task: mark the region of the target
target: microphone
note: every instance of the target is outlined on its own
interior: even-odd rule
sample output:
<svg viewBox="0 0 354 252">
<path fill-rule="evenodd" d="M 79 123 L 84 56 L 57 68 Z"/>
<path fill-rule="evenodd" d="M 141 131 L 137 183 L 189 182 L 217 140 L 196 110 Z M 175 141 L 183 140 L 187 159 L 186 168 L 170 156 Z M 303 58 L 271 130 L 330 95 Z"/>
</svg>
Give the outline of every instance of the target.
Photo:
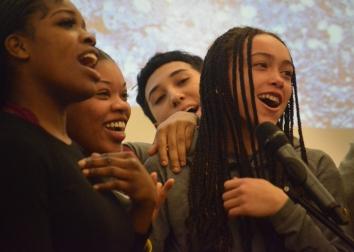
<svg viewBox="0 0 354 252">
<path fill-rule="evenodd" d="M 297 184 L 304 187 L 305 191 L 310 194 L 313 200 L 319 207 L 323 211 L 327 213 L 339 224 L 347 224 L 349 221 L 348 211 L 337 203 L 333 197 L 317 178 L 302 159 L 298 157 L 294 147 L 290 144 L 286 135 L 275 125 L 269 122 L 265 122 L 257 126 L 256 131 L 256 135 L 260 145 L 270 156 L 275 156 L 277 159 L 283 166 L 292 181 Z"/>
</svg>

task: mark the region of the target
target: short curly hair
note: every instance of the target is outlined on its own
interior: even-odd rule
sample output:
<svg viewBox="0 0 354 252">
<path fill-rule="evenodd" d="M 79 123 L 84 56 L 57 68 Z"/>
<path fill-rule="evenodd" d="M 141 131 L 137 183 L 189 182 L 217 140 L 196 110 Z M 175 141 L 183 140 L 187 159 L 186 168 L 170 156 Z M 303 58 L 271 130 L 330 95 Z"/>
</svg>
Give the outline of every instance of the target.
<svg viewBox="0 0 354 252">
<path fill-rule="evenodd" d="M 141 106 L 145 115 L 155 124 L 156 120 L 152 114 L 149 107 L 145 97 L 145 90 L 147 82 L 151 75 L 160 67 L 165 64 L 176 61 L 181 61 L 190 64 L 192 68 L 200 72 L 202 68 L 203 63 L 203 59 L 201 57 L 183 51 L 177 50 L 173 50 L 175 51 L 170 51 L 161 53 L 161 52 L 157 53 L 153 56 L 152 56 L 141 70 L 137 76 L 137 84 L 138 90 L 136 99 L 137 103 Z"/>
</svg>

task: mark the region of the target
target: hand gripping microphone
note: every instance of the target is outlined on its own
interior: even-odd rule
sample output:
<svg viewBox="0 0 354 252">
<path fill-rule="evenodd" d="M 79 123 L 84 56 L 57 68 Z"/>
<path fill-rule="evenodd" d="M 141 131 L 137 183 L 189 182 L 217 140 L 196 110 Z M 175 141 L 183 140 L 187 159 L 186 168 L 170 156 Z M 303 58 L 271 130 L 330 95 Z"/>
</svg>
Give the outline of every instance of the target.
<svg viewBox="0 0 354 252">
<path fill-rule="evenodd" d="M 273 156 L 282 164 L 293 183 L 297 184 L 303 187 L 307 193 L 309 193 L 313 200 L 321 210 L 328 214 L 339 224 L 346 224 L 349 222 L 349 218 L 347 210 L 339 205 L 332 196 L 316 177 L 303 160 L 298 157 L 294 147 L 290 144 L 286 135 L 275 125 L 269 122 L 265 122 L 257 126 L 256 131 L 256 135 L 260 145 L 268 155 Z"/>
</svg>

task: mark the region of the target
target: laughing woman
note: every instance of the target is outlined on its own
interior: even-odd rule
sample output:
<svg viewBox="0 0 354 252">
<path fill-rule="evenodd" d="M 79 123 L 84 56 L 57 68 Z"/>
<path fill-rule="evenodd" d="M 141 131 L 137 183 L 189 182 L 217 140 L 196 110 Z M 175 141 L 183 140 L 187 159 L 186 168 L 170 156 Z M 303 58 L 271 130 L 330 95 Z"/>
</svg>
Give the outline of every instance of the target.
<svg viewBox="0 0 354 252">
<path fill-rule="evenodd" d="M 110 56 L 101 50 L 99 50 L 98 61 L 95 69 L 101 74 L 101 79 L 97 84 L 97 90 L 94 96 L 84 101 L 73 104 L 69 107 L 67 124 L 70 137 L 82 148 L 85 155 L 92 156 L 81 161 L 83 174 L 89 178 L 94 184 L 94 188 L 100 191 L 112 190 L 118 198 L 125 204 L 129 205 L 129 211 L 133 219 L 133 224 L 135 232 L 142 235 L 147 234 L 151 223 L 151 219 L 154 208 L 154 199 L 156 195 L 154 188 L 153 181 L 144 166 L 139 161 L 134 152 L 122 143 L 125 137 L 125 127 L 130 117 L 131 109 L 129 104 L 126 83 L 119 67 Z M 123 192 L 130 197 L 131 201 L 127 200 L 126 196 L 120 192 Z M 101 177 L 105 178 L 110 177 L 110 179 L 102 180 Z M 110 161 L 107 166 L 107 159 Z"/>
<path fill-rule="evenodd" d="M 0 196 L 3 202 L 0 212 L 0 245 L 3 251 L 131 251 L 135 242 L 131 218 L 126 212 L 123 206 L 117 202 L 111 193 L 98 193 L 81 173 L 77 164 L 82 155 L 78 148 L 73 144 L 66 131 L 66 112 L 69 105 L 89 98 L 96 93 L 96 84 L 100 79 L 99 73 L 94 69 L 98 54 L 95 48 L 95 38 L 86 30 L 85 23 L 80 13 L 69 0 L 0 0 L 0 60 L 1 64 L 0 101 L 1 105 L 0 120 L 0 154 L 3 180 L 0 187 Z"/>
<path fill-rule="evenodd" d="M 334 234 L 310 216 L 299 202 L 311 202 L 308 195 L 304 194 L 302 188 L 293 183 L 272 157 L 259 154 L 259 147 L 254 132 L 256 126 L 264 122 L 270 122 L 279 126 L 289 138 L 299 155 L 338 202 L 343 203 L 343 187 L 338 171 L 329 156 L 318 150 L 305 149 L 301 131 L 301 124 L 298 104 L 295 68 L 289 50 L 283 41 L 275 34 L 249 27 L 238 28 L 236 27 L 217 38 L 207 53 L 201 77 L 201 104 L 203 111 L 194 162 L 190 173 L 189 200 L 190 214 L 188 220 L 190 251 L 350 251 Z M 296 110 L 300 138 L 298 142 L 293 137 L 294 115 Z M 286 185 L 299 194 L 298 197 L 289 196 L 282 190 Z"/>
</svg>

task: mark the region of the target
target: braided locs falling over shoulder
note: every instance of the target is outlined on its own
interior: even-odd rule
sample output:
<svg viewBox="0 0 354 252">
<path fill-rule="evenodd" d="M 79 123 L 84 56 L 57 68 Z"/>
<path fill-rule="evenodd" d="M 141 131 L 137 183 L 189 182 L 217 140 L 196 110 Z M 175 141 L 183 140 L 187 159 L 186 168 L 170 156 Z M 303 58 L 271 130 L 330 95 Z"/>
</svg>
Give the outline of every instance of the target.
<svg viewBox="0 0 354 252">
<path fill-rule="evenodd" d="M 232 236 L 228 222 L 227 214 L 223 206 L 222 195 L 224 191 L 224 181 L 230 178 L 228 155 L 232 156 L 238 165 L 237 169 L 241 177 L 264 177 L 263 165 L 266 161 L 258 160 L 252 165 L 247 153 L 244 141 L 242 136 L 247 134 L 251 137 L 258 122 L 255 100 L 251 57 L 253 37 L 260 34 L 269 34 L 285 44 L 280 38 L 273 34 L 251 27 L 235 27 L 218 37 L 209 49 L 205 58 L 201 78 L 200 94 L 201 98 L 202 114 L 195 156 L 190 172 L 189 193 L 189 215 L 187 219 L 189 251 L 229 251 L 232 246 Z M 292 78 L 293 92 L 285 111 L 277 123 L 291 140 L 293 136 L 295 106 L 299 130 L 300 143 L 303 159 L 307 162 L 306 154 L 301 129 L 295 73 Z M 240 234 L 244 251 L 251 251 L 251 244 L 252 236 L 249 218 L 240 218 Z M 242 104 L 246 117 L 246 128 L 242 123 L 240 116 L 240 108 L 238 104 Z M 256 141 L 252 139 L 250 145 L 252 153 L 256 153 Z M 251 106 L 247 104 L 246 92 L 249 92 L 251 99 Z M 279 185 L 283 179 L 277 179 L 271 183 Z M 249 86 L 245 85 L 245 77 L 248 78 Z M 248 69 L 244 72 L 244 61 Z M 279 178 L 278 175 L 271 178 Z M 241 85 L 236 85 L 237 81 Z M 238 101 L 240 96 L 242 101 Z"/>
</svg>

